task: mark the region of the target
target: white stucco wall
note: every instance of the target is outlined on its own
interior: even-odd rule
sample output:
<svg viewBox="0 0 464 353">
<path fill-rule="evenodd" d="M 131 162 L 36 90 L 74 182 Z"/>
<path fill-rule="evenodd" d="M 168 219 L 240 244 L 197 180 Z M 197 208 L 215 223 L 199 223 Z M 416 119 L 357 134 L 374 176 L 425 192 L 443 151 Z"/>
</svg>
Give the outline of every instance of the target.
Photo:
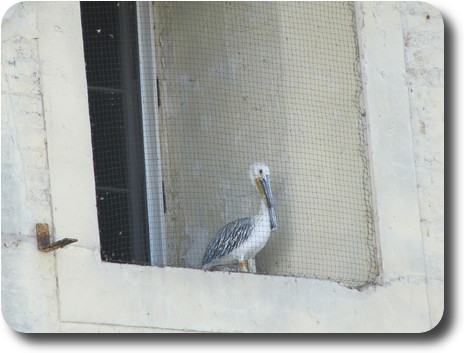
<svg viewBox="0 0 464 353">
<path fill-rule="evenodd" d="M 3 316 L 10 326 L 21 331 L 55 331 L 59 328 L 56 286 L 55 259 L 53 254 L 44 254 L 37 251 L 34 228 L 36 223 L 46 223 L 53 224 L 51 213 L 45 128 L 43 113 L 40 59 L 38 49 L 39 35 L 35 13 L 37 4 L 22 3 L 13 7 L 4 15 L 2 23 L 2 195 L 2 310 Z"/>
<path fill-rule="evenodd" d="M 425 331 L 435 326 L 441 317 L 443 308 L 443 23 L 437 11 L 422 3 L 368 3 L 359 8 L 365 19 L 360 27 L 362 44 L 372 39 L 381 45 L 398 45 L 397 37 L 383 31 L 392 25 L 405 40 L 404 56 L 389 58 L 399 67 L 404 67 L 409 95 L 401 104 L 410 117 L 409 145 L 413 146 L 414 165 L 405 164 L 404 158 L 391 157 L 397 165 L 384 165 L 383 169 L 401 172 L 405 165 L 412 166 L 407 171 L 419 187 L 414 192 L 420 215 L 421 242 L 410 236 L 411 230 L 397 223 L 393 233 L 385 224 L 385 235 L 398 236 L 395 247 L 385 239 L 382 251 L 384 272 L 383 284 L 360 292 L 326 281 L 240 274 L 205 273 L 197 270 L 152 268 L 101 263 L 95 240 L 98 236 L 93 192 L 85 86 L 81 40 L 78 3 L 20 3 L 9 10 L 2 23 L 2 314 L 11 328 L 24 332 L 98 332 L 229 331 L 404 332 Z M 41 222 L 50 223 L 58 238 L 75 235 L 80 242 L 54 253 L 37 252 L 34 225 Z M 383 72 L 366 67 L 364 73 L 366 87 L 381 80 Z M 395 252 L 412 251 L 410 258 L 424 263 L 409 263 L 407 258 L 395 261 Z M 62 49 L 59 62 L 54 61 L 54 45 Z M 382 198 L 382 190 L 378 190 L 377 202 L 395 202 Z M 364 65 L 370 65 L 369 54 L 363 57 Z M 386 214 L 379 212 L 380 226 Z M 414 224 L 414 220 L 406 219 L 404 225 Z M 381 179 L 382 167 L 374 177 Z M 69 151 L 63 151 L 63 145 L 70 146 Z M 386 96 L 392 87 L 385 86 Z"/>
<path fill-rule="evenodd" d="M 408 84 L 411 124 L 413 135 L 417 182 L 427 279 L 428 296 L 432 322 L 438 322 L 442 315 L 444 296 L 444 120 L 444 33 L 443 20 L 439 12 L 429 4 L 414 2 L 399 3 L 398 8 L 401 13 L 403 34 L 405 49 L 406 79 Z"/>
</svg>

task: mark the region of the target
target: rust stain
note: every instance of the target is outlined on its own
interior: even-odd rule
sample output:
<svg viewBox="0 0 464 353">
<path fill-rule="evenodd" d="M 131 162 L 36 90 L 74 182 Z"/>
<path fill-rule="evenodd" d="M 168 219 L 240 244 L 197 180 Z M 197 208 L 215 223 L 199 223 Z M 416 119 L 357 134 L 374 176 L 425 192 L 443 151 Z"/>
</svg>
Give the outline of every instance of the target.
<svg viewBox="0 0 464 353">
<path fill-rule="evenodd" d="M 36 224 L 36 233 L 38 248 L 39 251 L 45 252 L 49 252 L 63 247 L 70 244 L 78 241 L 77 239 L 71 238 L 65 238 L 56 242 L 50 243 L 50 237 L 49 228 L 48 224 L 42 223 L 38 223 L 40 224 Z"/>
</svg>

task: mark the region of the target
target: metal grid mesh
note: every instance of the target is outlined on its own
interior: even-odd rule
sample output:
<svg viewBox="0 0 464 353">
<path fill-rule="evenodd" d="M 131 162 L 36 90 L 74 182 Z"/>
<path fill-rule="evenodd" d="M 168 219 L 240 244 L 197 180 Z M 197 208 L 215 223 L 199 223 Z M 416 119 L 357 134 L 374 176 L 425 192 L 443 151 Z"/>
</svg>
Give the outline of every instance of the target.
<svg viewBox="0 0 464 353">
<path fill-rule="evenodd" d="M 100 234 L 102 260 L 118 262 L 132 262 L 142 264 L 149 264 L 148 233 L 145 188 L 145 173 L 143 161 L 143 154 L 141 108 L 138 77 L 138 49 L 136 25 L 136 3 L 100 2 L 81 2 L 83 38 L 84 43 L 93 152 L 97 204 Z"/>
<path fill-rule="evenodd" d="M 360 79 L 353 4 L 348 2 L 274 2 L 200 3 L 178 2 L 148 4 L 139 5 L 138 31 L 140 60 L 144 135 L 146 175 L 156 169 L 145 181 L 149 205 L 161 204 L 161 208 L 149 207 L 146 222 L 150 222 L 148 249 L 151 264 L 199 268 L 207 245 L 221 227 L 237 218 L 254 216 L 259 210 L 259 194 L 248 175 L 250 164 L 263 161 L 270 168 L 278 226 L 256 258 L 256 273 L 301 276 L 338 281 L 355 287 L 374 282 L 378 274 L 366 136 L 366 118 L 361 106 L 362 85 Z"/>
</svg>

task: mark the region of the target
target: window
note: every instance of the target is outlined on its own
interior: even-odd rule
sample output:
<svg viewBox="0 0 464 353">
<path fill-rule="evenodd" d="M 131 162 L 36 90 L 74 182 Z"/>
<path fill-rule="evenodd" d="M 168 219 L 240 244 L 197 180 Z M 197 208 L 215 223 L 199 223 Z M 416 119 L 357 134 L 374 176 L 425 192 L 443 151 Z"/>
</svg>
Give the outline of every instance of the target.
<svg viewBox="0 0 464 353">
<path fill-rule="evenodd" d="M 102 259 L 106 261 L 150 264 L 154 262 L 150 252 L 146 173 L 144 147 L 142 94 L 140 80 L 137 17 L 136 2 L 81 2 L 81 13 L 88 89 L 97 203 Z"/>
<path fill-rule="evenodd" d="M 248 179 L 248 167 L 255 162 L 265 162 L 271 169 L 279 227 L 256 258 L 256 273 L 298 276 L 333 280 L 357 287 L 374 282 L 379 274 L 371 195 L 366 116 L 362 106 L 362 89 L 353 3 L 182 3 L 154 4 L 152 13 L 140 10 L 141 6 L 131 2 L 81 3 L 102 259 L 106 261 L 199 268 L 208 243 L 223 225 L 238 218 L 253 216 L 257 212 L 259 196 Z"/>
</svg>

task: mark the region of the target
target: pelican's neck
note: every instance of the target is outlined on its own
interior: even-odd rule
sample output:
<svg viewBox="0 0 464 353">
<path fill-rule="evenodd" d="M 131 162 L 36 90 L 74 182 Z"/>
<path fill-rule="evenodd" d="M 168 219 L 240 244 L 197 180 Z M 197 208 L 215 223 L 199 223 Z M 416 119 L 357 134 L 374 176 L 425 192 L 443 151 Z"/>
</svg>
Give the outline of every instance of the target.
<svg viewBox="0 0 464 353">
<path fill-rule="evenodd" d="M 269 217 L 269 212 L 268 207 L 266 201 L 262 198 L 260 198 L 260 210 L 259 214 L 265 216 Z"/>
</svg>

